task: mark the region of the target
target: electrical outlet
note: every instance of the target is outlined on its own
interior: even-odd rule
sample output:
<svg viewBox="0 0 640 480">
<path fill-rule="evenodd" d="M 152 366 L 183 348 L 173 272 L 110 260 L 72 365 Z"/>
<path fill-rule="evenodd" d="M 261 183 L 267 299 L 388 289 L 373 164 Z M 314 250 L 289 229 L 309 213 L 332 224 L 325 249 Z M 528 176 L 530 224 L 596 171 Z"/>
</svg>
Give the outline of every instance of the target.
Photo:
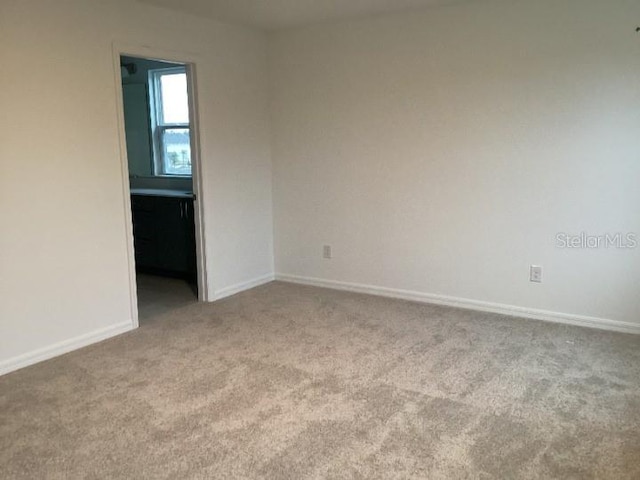
<svg viewBox="0 0 640 480">
<path fill-rule="evenodd" d="M 542 266 L 532 265 L 530 267 L 530 282 L 538 283 L 542 283 Z"/>
<path fill-rule="evenodd" d="M 330 245 L 324 245 L 323 248 L 323 258 L 326 259 L 331 259 L 332 257 L 332 249 Z"/>
</svg>

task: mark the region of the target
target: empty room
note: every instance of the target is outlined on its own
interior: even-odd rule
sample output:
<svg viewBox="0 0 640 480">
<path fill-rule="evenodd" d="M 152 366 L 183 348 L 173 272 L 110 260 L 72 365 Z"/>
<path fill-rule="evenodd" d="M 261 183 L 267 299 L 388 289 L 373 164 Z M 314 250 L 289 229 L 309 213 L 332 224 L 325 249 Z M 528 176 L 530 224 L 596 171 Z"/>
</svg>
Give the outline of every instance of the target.
<svg viewBox="0 0 640 480">
<path fill-rule="evenodd" d="M 639 479 L 640 468 L 640 1 L 626 0 L 0 0 L 0 406 L 0 479 Z"/>
</svg>

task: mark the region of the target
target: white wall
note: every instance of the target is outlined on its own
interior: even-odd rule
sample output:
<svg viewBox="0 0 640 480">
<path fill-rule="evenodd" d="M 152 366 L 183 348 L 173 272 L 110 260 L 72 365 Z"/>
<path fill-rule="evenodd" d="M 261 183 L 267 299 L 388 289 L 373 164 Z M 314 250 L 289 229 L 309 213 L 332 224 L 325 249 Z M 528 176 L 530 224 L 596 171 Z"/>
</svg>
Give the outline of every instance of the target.
<svg viewBox="0 0 640 480">
<path fill-rule="evenodd" d="M 633 32 L 640 10 L 636 0 L 597 0 L 481 1 L 429 10 L 423 14 L 399 15 L 284 32 L 270 38 L 272 116 L 276 220 L 272 225 L 270 144 L 265 35 L 122 0 L 3 0 L 0 4 L 0 310 L 0 373 L 130 328 L 129 294 L 122 173 L 120 167 L 112 41 L 188 53 L 201 59 L 197 67 L 201 125 L 209 298 L 217 298 L 273 273 L 272 226 L 276 232 L 277 272 L 294 276 L 371 285 L 613 320 L 640 326 L 640 250 L 557 250 L 554 240 L 556 232 L 640 232 L 640 134 L 640 37 Z M 545 282 L 539 286 L 526 281 L 531 262 L 545 266 Z M 321 260 L 321 245 L 332 244 L 334 259 Z"/>
<path fill-rule="evenodd" d="M 0 153 L 0 373 L 131 327 L 124 210 L 123 181 L 119 153 L 115 75 L 112 54 L 112 41 L 188 53 L 201 59 L 197 71 L 200 106 L 205 212 L 208 240 L 209 297 L 214 298 L 237 286 L 273 273 L 270 148 L 269 143 L 266 51 L 264 34 L 223 25 L 123 0 L 108 2 L 93 0 L 3 0 L 0 4 Z"/>
<path fill-rule="evenodd" d="M 485 302 L 531 310 L 596 318 L 594 324 L 640 332 L 640 250 L 561 250 L 555 244 L 556 232 L 599 234 L 640 231 L 640 35 L 633 32 L 640 17 L 638 0 L 575 0 L 497 1 L 487 0 L 411 13 L 281 32 L 270 37 L 273 139 L 276 273 L 295 280 L 341 282 L 455 297 L 472 306 Z M 529 264 L 544 265 L 544 284 L 529 283 Z M 323 243 L 333 245 L 334 259 L 321 259 Z"/>
</svg>

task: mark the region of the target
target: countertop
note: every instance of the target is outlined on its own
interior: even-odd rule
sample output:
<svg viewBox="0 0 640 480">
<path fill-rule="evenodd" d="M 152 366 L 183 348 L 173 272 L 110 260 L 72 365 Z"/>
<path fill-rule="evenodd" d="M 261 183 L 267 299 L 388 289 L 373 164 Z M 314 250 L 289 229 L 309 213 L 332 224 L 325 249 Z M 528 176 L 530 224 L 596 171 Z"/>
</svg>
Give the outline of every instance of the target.
<svg viewBox="0 0 640 480">
<path fill-rule="evenodd" d="M 184 190 L 162 189 L 140 188 L 132 188 L 130 191 L 131 195 L 154 196 L 170 197 L 189 198 L 193 198 L 193 192 Z"/>
</svg>

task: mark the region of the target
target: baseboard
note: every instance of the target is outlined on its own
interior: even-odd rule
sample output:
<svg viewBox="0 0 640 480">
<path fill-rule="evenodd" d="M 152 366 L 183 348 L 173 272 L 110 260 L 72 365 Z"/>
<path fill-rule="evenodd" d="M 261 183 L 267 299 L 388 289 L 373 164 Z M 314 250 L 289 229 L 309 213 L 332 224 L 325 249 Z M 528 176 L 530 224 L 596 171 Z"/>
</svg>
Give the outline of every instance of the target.
<svg viewBox="0 0 640 480">
<path fill-rule="evenodd" d="M 220 290 L 214 291 L 214 297 L 212 301 L 216 301 L 234 295 L 243 291 L 248 290 L 275 280 L 274 274 L 268 274 L 250 280 L 226 287 Z"/>
<path fill-rule="evenodd" d="M 0 376 L 11 372 L 64 354 L 107 339 L 135 329 L 131 321 L 127 321 L 104 328 L 82 335 L 42 348 L 5 360 L 0 362 Z"/>
<path fill-rule="evenodd" d="M 640 334 L 640 324 L 608 319 L 556 312 L 481 301 L 456 297 L 368 285 L 292 275 L 279 273 L 275 275 L 276 280 L 292 283 L 374 295 L 425 303 L 441 305 L 524 318 L 572 325 L 626 333 Z"/>
</svg>

